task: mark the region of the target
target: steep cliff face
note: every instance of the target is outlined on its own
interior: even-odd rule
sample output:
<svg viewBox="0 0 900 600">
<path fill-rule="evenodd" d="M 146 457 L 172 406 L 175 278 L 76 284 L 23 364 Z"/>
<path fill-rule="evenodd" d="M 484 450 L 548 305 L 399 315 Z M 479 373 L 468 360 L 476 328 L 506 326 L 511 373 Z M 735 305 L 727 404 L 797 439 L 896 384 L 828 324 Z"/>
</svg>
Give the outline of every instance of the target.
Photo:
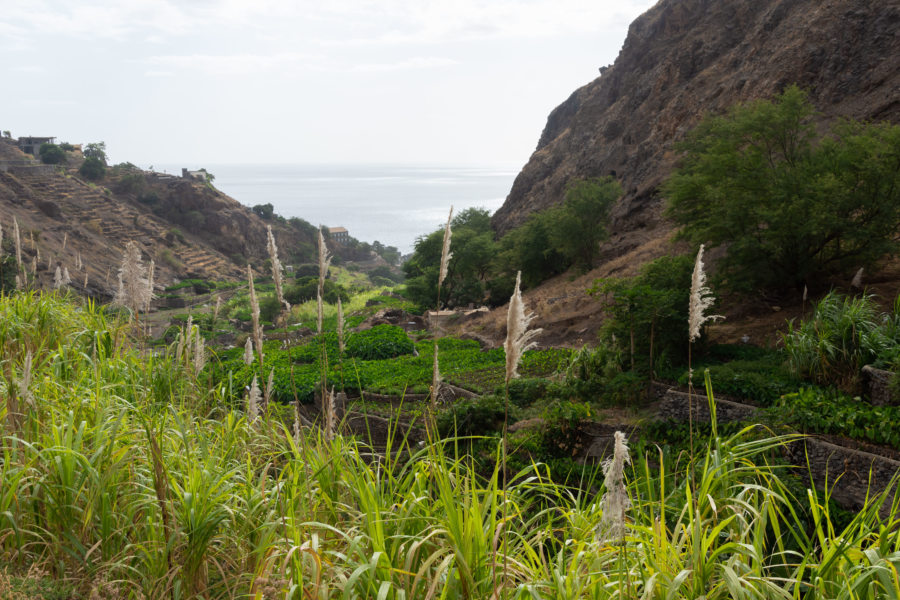
<svg viewBox="0 0 900 600">
<path fill-rule="evenodd" d="M 793 82 L 808 90 L 812 101 L 826 120 L 839 117 L 900 122 L 900 0 L 662 0 L 633 23 L 616 62 L 597 79 L 576 91 L 551 113 L 534 154 L 518 176 L 506 201 L 493 217 L 493 224 L 500 234 L 522 223 L 530 213 L 563 201 L 566 184 L 576 178 L 614 175 L 626 191 L 613 213 L 611 253 L 617 256 L 645 241 L 654 229 L 660 235 L 671 227 L 661 217 L 662 201 L 655 190 L 676 162 L 673 146 L 706 112 L 722 112 L 735 103 L 772 96 Z"/>
</svg>

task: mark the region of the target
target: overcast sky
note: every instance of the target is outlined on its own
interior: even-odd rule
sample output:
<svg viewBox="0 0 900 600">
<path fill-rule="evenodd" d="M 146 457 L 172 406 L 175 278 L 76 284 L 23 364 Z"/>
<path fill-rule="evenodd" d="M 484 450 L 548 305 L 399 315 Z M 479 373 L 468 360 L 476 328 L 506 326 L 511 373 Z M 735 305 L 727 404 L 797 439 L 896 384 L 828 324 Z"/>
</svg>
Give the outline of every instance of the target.
<svg viewBox="0 0 900 600">
<path fill-rule="evenodd" d="M 76 144 L 104 140 L 112 162 L 130 161 L 140 165 L 183 163 L 194 168 L 213 163 L 349 163 L 524 164 L 534 149 L 549 112 L 578 87 L 597 77 L 599 67 L 614 62 L 632 20 L 654 4 L 655 0 L 341 0 L 316 1 L 264 0 L 0 0 L 0 50 L 4 59 L 0 68 L 0 128 L 18 136 L 54 136 Z"/>
</svg>

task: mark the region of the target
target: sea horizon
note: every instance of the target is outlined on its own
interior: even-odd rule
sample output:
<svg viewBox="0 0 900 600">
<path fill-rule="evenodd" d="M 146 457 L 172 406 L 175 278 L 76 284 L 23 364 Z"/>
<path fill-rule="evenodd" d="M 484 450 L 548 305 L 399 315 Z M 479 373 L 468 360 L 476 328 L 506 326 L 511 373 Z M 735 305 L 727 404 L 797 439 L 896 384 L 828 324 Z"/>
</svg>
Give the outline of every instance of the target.
<svg viewBox="0 0 900 600">
<path fill-rule="evenodd" d="M 455 214 L 472 207 L 485 208 L 492 214 L 502 205 L 520 168 L 507 163 L 447 165 L 424 163 L 288 163 L 280 164 L 221 163 L 201 165 L 183 165 L 193 170 L 202 167 L 214 175 L 214 186 L 247 207 L 271 202 L 276 213 L 286 218 L 299 217 L 315 225 L 346 228 L 352 237 L 370 243 L 378 241 L 387 246 L 396 246 L 404 255 L 412 252 L 416 238 L 442 227 L 452 204 Z M 154 170 L 180 174 L 182 167 L 174 164 L 154 165 Z"/>
</svg>

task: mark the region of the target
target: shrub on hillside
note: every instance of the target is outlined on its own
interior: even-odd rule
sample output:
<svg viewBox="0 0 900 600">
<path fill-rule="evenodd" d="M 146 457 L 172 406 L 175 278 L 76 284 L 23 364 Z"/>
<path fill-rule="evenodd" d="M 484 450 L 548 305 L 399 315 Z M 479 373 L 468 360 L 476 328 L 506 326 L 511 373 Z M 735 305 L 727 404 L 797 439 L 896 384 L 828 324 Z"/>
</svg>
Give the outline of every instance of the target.
<svg viewBox="0 0 900 600">
<path fill-rule="evenodd" d="M 676 257 L 664 257 L 644 265 L 639 276 L 628 279 L 597 279 L 587 293 L 604 297 L 603 311 L 609 316 L 603 328 L 603 336 L 608 344 L 618 344 L 625 367 L 643 372 L 656 371 L 666 363 L 679 364 L 686 362 L 688 331 L 688 311 L 693 259 L 685 255 Z"/>
<path fill-rule="evenodd" d="M 346 345 L 347 356 L 358 358 L 362 360 L 382 360 L 413 353 L 414 345 L 402 328 L 393 325 L 383 324 L 367 330 L 354 333 L 349 336 Z"/>
<path fill-rule="evenodd" d="M 39 153 L 41 160 L 44 164 L 64 164 L 67 160 L 65 151 L 58 145 L 49 143 L 45 143 L 40 146 Z"/>
<path fill-rule="evenodd" d="M 299 304 L 316 299 L 318 288 L 318 276 L 312 277 L 311 276 L 298 279 L 295 284 L 286 288 L 284 292 L 285 299 L 292 304 Z M 323 288 L 323 302 L 330 304 L 336 304 L 339 297 L 342 302 L 347 302 L 351 299 L 347 289 L 331 280 L 326 279 Z"/>
<path fill-rule="evenodd" d="M 735 107 L 725 116 L 707 116 L 678 147 L 685 154 L 680 168 L 673 173 L 663 189 L 670 201 L 669 216 L 683 226 L 680 234 L 698 245 L 722 246 L 726 251 L 717 268 L 731 289 L 749 291 L 765 288 L 795 292 L 834 273 L 850 273 L 897 249 L 900 222 L 900 125 L 836 121 L 824 135 L 818 127 L 819 117 L 804 91 L 793 85 L 772 101 L 761 100 Z"/>
<path fill-rule="evenodd" d="M 102 179 L 106 173 L 105 165 L 98 158 L 90 157 L 86 158 L 79 169 L 79 174 L 88 180 L 95 181 Z"/>
<path fill-rule="evenodd" d="M 438 429 L 442 436 L 465 436 L 488 435 L 500 430 L 506 413 L 504 399 L 500 396 L 491 394 L 458 401 L 438 414 L 437 419 Z"/>
</svg>

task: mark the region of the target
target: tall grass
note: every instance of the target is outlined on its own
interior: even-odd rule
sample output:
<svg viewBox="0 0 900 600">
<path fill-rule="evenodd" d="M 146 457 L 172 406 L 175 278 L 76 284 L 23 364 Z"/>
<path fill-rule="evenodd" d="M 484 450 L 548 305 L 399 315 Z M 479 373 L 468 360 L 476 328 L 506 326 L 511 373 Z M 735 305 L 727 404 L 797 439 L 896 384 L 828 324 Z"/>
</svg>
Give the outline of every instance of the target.
<svg viewBox="0 0 900 600">
<path fill-rule="evenodd" d="M 856 391 L 861 369 L 867 364 L 879 361 L 888 364 L 897 359 L 900 342 L 900 296 L 896 300 L 892 313 L 880 313 L 873 295 L 843 296 L 832 290 L 819 301 L 809 319 L 804 319 L 797 328 L 791 323 L 783 339 L 790 366 L 795 373 L 821 384 L 834 384 L 848 391 Z"/>
<path fill-rule="evenodd" d="M 304 430 L 299 444 L 287 426 L 269 418 L 250 424 L 242 412 L 226 408 L 221 388 L 206 389 L 190 368 L 167 354 L 148 359 L 125 345 L 123 326 L 92 305 L 77 306 L 57 295 L 0 297 L 1 395 L 6 395 L 28 352 L 34 356 L 30 390 L 36 402 L 13 428 L 4 404 L 0 408 L 0 561 L 22 571 L 35 566 L 71 583 L 84 597 L 101 588 L 111 598 L 463 598 L 576 599 L 623 598 L 897 598 L 900 557 L 897 504 L 887 495 L 874 497 L 846 528 L 836 529 L 823 497 L 812 491 L 793 497 L 768 457 L 791 438 L 773 437 L 748 429 L 725 439 L 713 434 L 694 462 L 678 463 L 654 452 L 637 458 L 625 474 L 629 503 L 624 533 L 618 542 L 600 540 L 596 533 L 603 517 L 599 483 L 587 491 L 553 483 L 540 463 L 513 475 L 504 490 L 498 468 L 484 476 L 450 439 L 375 456 L 362 442 L 339 435 L 328 441 L 318 430 Z"/>
</svg>

